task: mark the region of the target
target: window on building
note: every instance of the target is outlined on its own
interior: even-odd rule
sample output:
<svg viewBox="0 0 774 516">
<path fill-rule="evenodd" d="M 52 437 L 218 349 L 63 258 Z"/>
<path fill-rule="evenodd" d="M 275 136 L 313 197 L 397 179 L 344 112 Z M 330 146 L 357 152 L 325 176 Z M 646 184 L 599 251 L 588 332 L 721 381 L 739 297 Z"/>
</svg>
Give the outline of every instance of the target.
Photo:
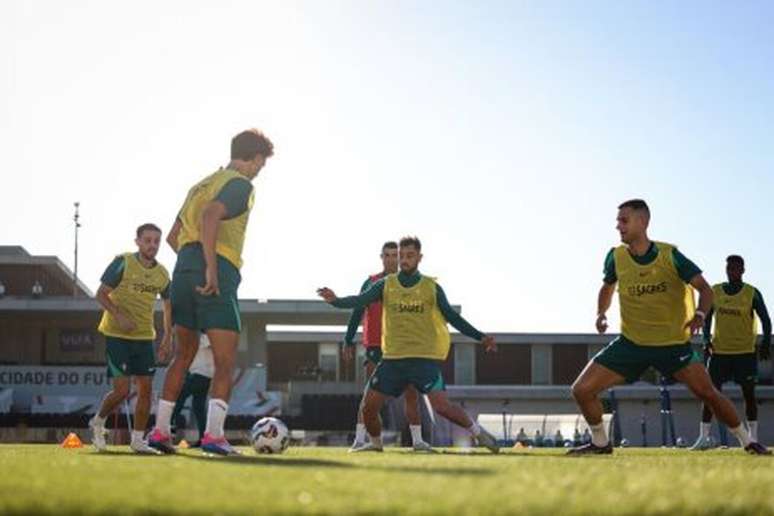
<svg viewBox="0 0 774 516">
<path fill-rule="evenodd" d="M 588 362 L 588 347 L 586 344 L 566 345 L 552 345 L 552 374 L 553 384 L 558 385 L 571 385 Z"/>
<path fill-rule="evenodd" d="M 339 345 L 336 343 L 320 343 L 319 348 L 319 367 L 322 381 L 338 381 L 339 371 Z"/>
<path fill-rule="evenodd" d="M 531 349 L 529 345 L 507 344 L 501 344 L 496 353 L 485 353 L 483 347 L 479 345 L 476 346 L 476 383 L 480 385 L 531 385 Z"/>
</svg>

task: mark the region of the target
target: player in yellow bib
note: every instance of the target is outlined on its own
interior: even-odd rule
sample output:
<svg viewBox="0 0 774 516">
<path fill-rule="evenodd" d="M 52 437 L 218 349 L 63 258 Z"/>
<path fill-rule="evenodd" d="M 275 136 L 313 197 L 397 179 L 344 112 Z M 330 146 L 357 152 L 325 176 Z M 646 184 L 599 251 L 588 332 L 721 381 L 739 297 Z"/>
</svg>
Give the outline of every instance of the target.
<svg viewBox="0 0 774 516">
<path fill-rule="evenodd" d="M 369 289 L 359 295 L 339 298 L 327 287 L 318 290 L 318 295 L 337 308 L 362 308 L 377 302 L 382 302 L 382 358 L 368 382 L 368 388 L 361 405 L 364 423 L 371 441 L 351 451 L 382 451 L 382 430 L 378 415 L 387 398 L 400 396 L 411 384 L 421 393 L 426 394 L 434 410 L 452 422 L 468 430 L 479 443 L 496 453 L 499 449 L 493 436 L 471 419 L 460 406 L 449 401 L 445 391 L 445 385 L 439 364 L 446 360 L 450 347 L 449 323 L 465 335 L 481 342 L 487 352 L 496 351 L 496 345 L 493 337 L 485 335 L 472 326 L 451 308 L 443 290 L 433 278 L 420 274 L 418 266 L 422 258 L 420 241 L 415 237 L 404 237 L 399 244 L 400 272 L 376 281 Z"/>
<path fill-rule="evenodd" d="M 757 441 L 758 422 L 755 390 L 757 371 L 756 342 L 758 338 L 756 315 L 760 318 L 763 329 L 763 338 L 758 347 L 760 359 L 769 359 L 772 328 L 771 321 L 761 293 L 753 286 L 743 282 L 745 268 L 744 259 L 737 255 L 730 255 L 726 261 L 726 271 L 729 282 L 713 285 L 714 299 L 713 307 L 708 314 L 704 326 L 705 357 L 709 374 L 715 387 L 720 391 L 724 382 L 732 380 L 740 386 L 744 397 L 747 424 L 752 440 Z M 702 407 L 702 419 L 700 425 L 700 435 L 691 450 L 706 450 L 713 447 L 710 435 L 712 412 L 706 404 Z M 712 330 L 713 315 L 715 324 L 713 336 Z"/>
<path fill-rule="evenodd" d="M 617 227 L 623 244 L 611 251 L 606 262 L 605 279 L 599 293 L 596 326 L 600 334 L 607 330 L 607 313 L 618 283 L 621 318 L 621 334 L 592 359 L 573 384 L 572 394 L 591 429 L 592 442 L 568 451 L 572 455 L 612 453 L 612 446 L 602 422 L 602 406 L 598 398 L 599 393 L 615 385 L 636 381 L 647 368 L 652 366 L 665 376 L 673 378 L 683 383 L 714 412 L 717 417 L 729 427 L 746 451 L 755 454 L 770 454 L 766 448 L 751 439 L 748 431 L 742 426 L 733 404 L 714 387 L 698 353 L 691 348 L 690 339 L 702 326 L 713 301 L 713 291 L 696 266 L 670 245 L 651 241 L 647 233 L 651 212 L 643 200 L 635 199 L 618 206 Z M 693 288 L 699 291 L 699 309 L 694 309 Z"/>
<path fill-rule="evenodd" d="M 144 224 L 137 229 L 135 242 L 138 248 L 137 253 L 127 253 L 117 256 L 103 274 L 96 298 L 104 310 L 98 329 L 105 336 L 108 375 L 112 380 L 112 390 L 104 397 L 98 412 L 89 422 L 94 447 L 99 451 L 106 450 L 105 433 L 105 423 L 108 416 L 129 394 L 133 377 L 137 390 L 137 399 L 130 447 L 134 452 L 144 454 L 158 454 L 143 439 L 149 417 L 155 361 L 153 343 L 156 336 L 154 325 L 154 306 L 158 296 L 163 299 L 164 331 L 159 350 L 160 358 L 165 359 L 170 352 L 172 330 L 168 272 L 155 258 L 160 245 L 161 230 L 153 224 Z"/>
<path fill-rule="evenodd" d="M 249 130 L 236 135 L 231 142 L 231 159 L 228 165 L 202 179 L 190 189 L 166 240 L 177 254 L 171 287 L 172 316 L 177 338 L 175 359 L 168 368 L 157 410 L 156 425 L 148 440 L 150 445 L 164 453 L 175 453 L 171 438 L 171 416 L 189 368 L 198 350 L 201 332 L 207 333 L 215 364 L 205 432 L 201 440 L 201 449 L 208 453 L 230 455 L 238 453 L 225 438 L 224 429 L 241 326 L 237 290 L 241 280 L 242 253 L 248 220 L 254 200 L 253 180 L 273 154 L 273 143 L 257 130 Z"/>
</svg>

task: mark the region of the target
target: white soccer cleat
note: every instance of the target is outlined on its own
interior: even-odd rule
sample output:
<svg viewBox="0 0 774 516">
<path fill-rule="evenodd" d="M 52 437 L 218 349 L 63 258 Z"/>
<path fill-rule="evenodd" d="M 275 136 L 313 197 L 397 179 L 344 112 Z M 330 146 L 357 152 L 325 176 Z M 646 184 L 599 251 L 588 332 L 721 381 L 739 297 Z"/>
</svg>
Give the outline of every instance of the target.
<svg viewBox="0 0 774 516">
<path fill-rule="evenodd" d="M 149 455 L 160 455 L 163 453 L 158 450 L 149 446 L 146 441 L 139 441 L 137 442 L 133 442 L 129 445 L 131 450 L 138 454 Z"/>
<path fill-rule="evenodd" d="M 428 443 L 422 440 L 415 443 L 414 443 L 412 448 L 414 452 L 435 452 L 435 451 L 432 446 Z"/>
<path fill-rule="evenodd" d="M 479 445 L 486 447 L 490 451 L 495 454 L 499 453 L 500 449 L 498 444 L 496 438 L 485 429 L 480 427 L 480 432 L 476 439 Z"/>
<path fill-rule="evenodd" d="M 688 450 L 695 451 L 705 451 L 714 448 L 714 445 L 712 441 L 711 437 L 699 436 L 697 440 Z"/>
<path fill-rule="evenodd" d="M 99 452 L 105 451 L 107 448 L 106 439 L 107 431 L 103 425 L 98 425 L 95 421 L 93 417 L 88 424 L 92 435 L 91 442 L 95 449 Z"/>
<path fill-rule="evenodd" d="M 356 448 L 354 446 L 348 451 L 352 453 L 367 452 L 383 452 L 383 447 L 375 445 L 373 443 L 367 442 Z"/>
<path fill-rule="evenodd" d="M 353 452 L 362 447 L 366 444 L 365 442 L 357 441 L 356 440 L 348 450 L 349 452 Z"/>
</svg>

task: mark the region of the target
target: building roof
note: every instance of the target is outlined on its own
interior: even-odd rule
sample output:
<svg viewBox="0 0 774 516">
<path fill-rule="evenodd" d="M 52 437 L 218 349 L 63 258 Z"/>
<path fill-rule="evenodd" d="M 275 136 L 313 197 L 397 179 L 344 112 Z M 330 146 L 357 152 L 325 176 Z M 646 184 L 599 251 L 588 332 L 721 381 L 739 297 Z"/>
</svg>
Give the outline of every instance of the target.
<svg viewBox="0 0 774 516">
<path fill-rule="evenodd" d="M 0 280 L 7 284 L 19 278 L 32 278 L 41 274 L 50 278 L 53 285 L 46 289 L 46 294 L 63 295 L 73 295 L 74 273 L 57 256 L 34 256 L 28 253 L 24 247 L 13 245 L 0 246 Z M 93 297 L 93 293 L 81 280 L 77 280 L 75 292 L 77 296 Z M 9 295 L 14 295 L 13 291 L 9 288 Z M 29 291 L 25 289 L 25 294 Z"/>
</svg>

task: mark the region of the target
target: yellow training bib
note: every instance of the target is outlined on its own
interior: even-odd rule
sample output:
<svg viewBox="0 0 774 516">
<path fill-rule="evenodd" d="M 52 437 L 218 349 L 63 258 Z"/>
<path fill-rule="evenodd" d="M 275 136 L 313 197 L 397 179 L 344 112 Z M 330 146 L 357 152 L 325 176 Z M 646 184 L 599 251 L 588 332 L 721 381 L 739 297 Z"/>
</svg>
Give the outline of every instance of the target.
<svg viewBox="0 0 774 516">
<path fill-rule="evenodd" d="M 150 268 L 145 268 L 134 253 L 127 253 L 123 255 L 124 263 L 123 277 L 117 287 L 110 292 L 109 297 L 136 325 L 135 331 L 124 333 L 111 313 L 104 311 L 98 329 L 103 335 L 136 340 L 153 340 L 156 336 L 153 317 L 156 298 L 166 289 L 170 282 L 167 270 L 159 263 Z"/>
<path fill-rule="evenodd" d="M 645 346 L 662 346 L 682 344 L 690 340 L 690 330 L 684 326 L 694 317 L 695 307 L 693 289 L 680 278 L 672 257 L 673 245 L 657 242 L 658 257 L 648 265 L 639 265 L 630 254 L 626 246 L 620 246 L 614 250 L 615 269 L 618 279 L 622 334 L 632 342 Z"/>
<path fill-rule="evenodd" d="M 446 360 L 450 347 L 450 337 L 446 321 L 436 304 L 436 282 L 431 278 L 423 276 L 415 286 L 407 288 L 401 285 L 396 274 L 389 274 L 385 280 L 383 296 L 382 331 L 382 344 L 383 358 L 388 359 L 411 358 L 425 358 L 439 360 Z"/>
<path fill-rule="evenodd" d="M 712 342 L 714 354 L 733 354 L 754 353 L 757 336 L 757 321 L 753 313 L 753 305 L 755 290 L 751 285 L 745 284 L 737 294 L 729 295 L 725 292 L 721 284 L 713 285 L 714 299 L 714 332 Z"/>
<path fill-rule="evenodd" d="M 205 205 L 215 199 L 222 188 L 231 180 L 237 178 L 247 181 L 245 177 L 233 170 L 227 169 L 220 169 L 198 183 L 190 189 L 179 215 L 182 226 L 178 239 L 180 248 L 189 243 L 201 241 L 201 218 Z M 242 263 L 242 254 L 249 215 L 254 203 L 254 190 L 250 196 L 247 210 L 239 216 L 220 222 L 216 244 L 216 253 L 224 257 L 236 267 L 241 269 Z"/>
</svg>

